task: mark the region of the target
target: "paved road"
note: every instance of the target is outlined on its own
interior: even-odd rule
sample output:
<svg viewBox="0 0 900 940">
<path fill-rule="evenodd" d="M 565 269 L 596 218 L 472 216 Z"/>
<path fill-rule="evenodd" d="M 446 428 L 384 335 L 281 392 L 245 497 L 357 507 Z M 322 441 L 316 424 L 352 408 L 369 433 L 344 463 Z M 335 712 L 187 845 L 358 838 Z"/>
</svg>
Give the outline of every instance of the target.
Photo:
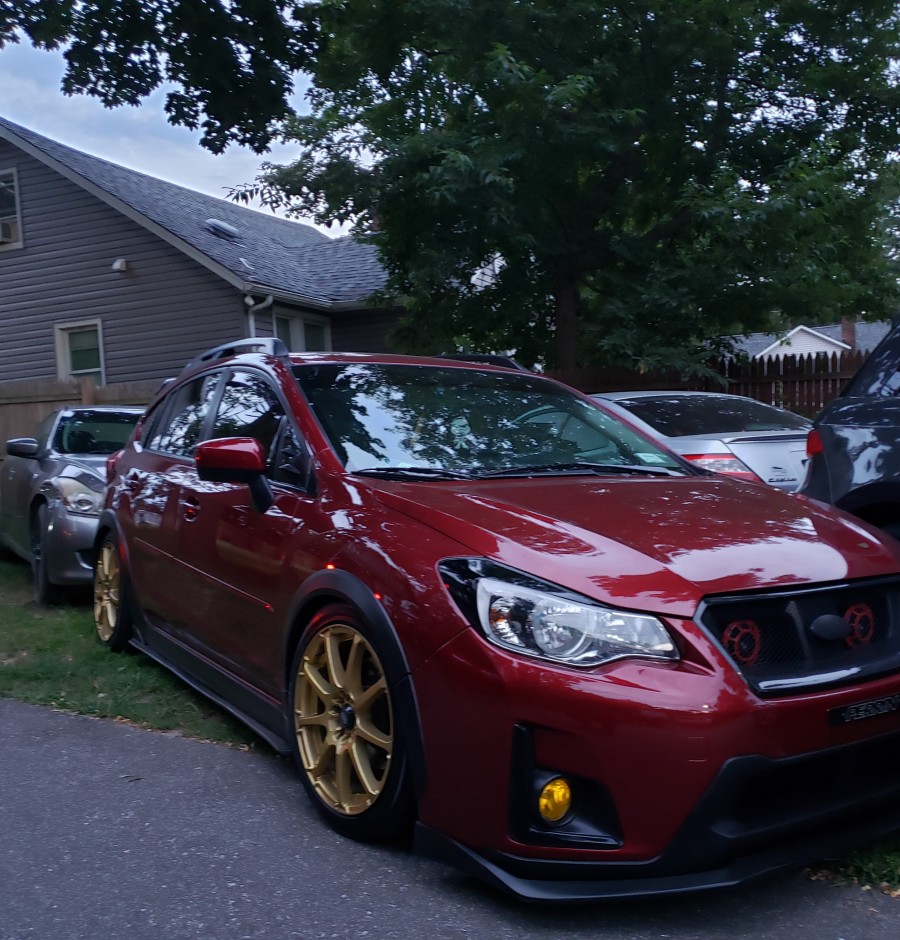
<svg viewBox="0 0 900 940">
<path fill-rule="evenodd" d="M 610 903 L 568 908 L 535 908 L 510 901 L 443 867 L 400 850 L 360 845 L 334 835 L 315 817 L 288 762 L 265 754 L 248 753 L 119 724 L 72 716 L 0 699 L 0 940 L 149 940 L 327 938 L 426 938 L 430 940 L 540 938 L 616 938 L 620 940 L 738 940 L 899 940 L 900 900 L 805 879 L 800 873 L 735 891 L 648 902 Z"/>
</svg>

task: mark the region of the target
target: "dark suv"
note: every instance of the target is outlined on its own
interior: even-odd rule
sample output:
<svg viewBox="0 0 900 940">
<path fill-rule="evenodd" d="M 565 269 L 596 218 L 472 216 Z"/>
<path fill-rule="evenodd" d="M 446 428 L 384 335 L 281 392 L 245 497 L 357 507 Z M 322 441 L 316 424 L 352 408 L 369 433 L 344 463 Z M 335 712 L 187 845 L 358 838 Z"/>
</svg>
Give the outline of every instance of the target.
<svg viewBox="0 0 900 940">
<path fill-rule="evenodd" d="M 863 364 L 841 394 L 826 405 L 815 421 L 807 446 L 809 461 L 806 479 L 800 490 L 807 496 L 839 507 L 900 538 L 900 324 L 895 322 L 894 327 Z"/>
<path fill-rule="evenodd" d="M 414 828 L 416 847 L 518 895 L 541 901 L 659 893 L 733 884 L 900 828 L 900 544 L 811 501 L 694 467 L 586 396 L 531 372 L 460 361 L 330 353 L 289 355 L 280 342 L 254 340 L 215 349 L 192 363 L 152 403 L 128 446 L 114 459 L 96 546 L 95 615 L 98 635 L 112 650 L 141 649 L 243 720 L 280 751 L 292 754 L 312 803 L 334 828 L 355 838 L 384 839 Z"/>
</svg>

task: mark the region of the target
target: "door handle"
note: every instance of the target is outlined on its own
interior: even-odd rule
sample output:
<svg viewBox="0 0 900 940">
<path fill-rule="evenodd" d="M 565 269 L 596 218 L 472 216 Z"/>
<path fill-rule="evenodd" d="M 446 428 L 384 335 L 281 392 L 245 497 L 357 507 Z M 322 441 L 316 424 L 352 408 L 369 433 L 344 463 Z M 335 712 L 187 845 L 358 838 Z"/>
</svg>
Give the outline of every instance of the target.
<svg viewBox="0 0 900 940">
<path fill-rule="evenodd" d="M 193 497 L 183 497 L 179 499 L 179 504 L 183 518 L 187 521 L 194 521 L 198 517 L 200 505 L 198 500 Z"/>
</svg>

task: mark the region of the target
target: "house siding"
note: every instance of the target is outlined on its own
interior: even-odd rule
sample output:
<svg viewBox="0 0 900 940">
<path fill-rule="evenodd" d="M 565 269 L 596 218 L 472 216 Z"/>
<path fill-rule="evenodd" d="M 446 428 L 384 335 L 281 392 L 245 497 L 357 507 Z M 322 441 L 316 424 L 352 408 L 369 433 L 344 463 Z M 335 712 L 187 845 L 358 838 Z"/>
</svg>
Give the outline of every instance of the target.
<svg viewBox="0 0 900 940">
<path fill-rule="evenodd" d="M 822 353 L 832 354 L 841 352 L 844 348 L 824 338 L 820 338 L 800 331 L 787 342 L 779 345 L 765 355 L 765 359 L 780 358 L 790 355 L 802 355 Z"/>
<path fill-rule="evenodd" d="M 247 333 L 247 320 L 241 292 L 157 236 L 10 143 L 0 139 L 0 167 L 17 169 L 24 247 L 0 252 L 0 375 L 5 379 L 56 378 L 55 324 L 90 319 L 101 320 L 107 382 L 160 379 L 173 373 L 197 352 Z M 126 272 L 112 272 L 112 263 L 121 257 L 127 260 Z"/>
<path fill-rule="evenodd" d="M 331 323 L 332 348 L 337 351 L 356 352 L 387 353 L 394 351 L 389 344 L 389 334 L 399 322 L 400 312 L 394 308 L 390 310 L 366 310 L 336 313 L 332 316 Z"/>
</svg>

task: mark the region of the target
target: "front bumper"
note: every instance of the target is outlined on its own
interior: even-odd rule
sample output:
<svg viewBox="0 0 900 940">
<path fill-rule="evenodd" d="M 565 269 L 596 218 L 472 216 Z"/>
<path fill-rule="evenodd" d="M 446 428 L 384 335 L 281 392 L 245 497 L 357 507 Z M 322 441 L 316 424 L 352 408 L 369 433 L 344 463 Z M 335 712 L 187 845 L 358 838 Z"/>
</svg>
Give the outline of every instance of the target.
<svg viewBox="0 0 900 940">
<path fill-rule="evenodd" d="M 836 854 L 900 829 L 900 730 L 871 739 L 800 756 L 776 759 L 753 755 L 728 760 L 664 852 L 648 861 L 610 861 L 528 858 L 505 852 L 477 852 L 420 823 L 416 831 L 416 849 L 515 896 L 530 901 L 581 901 L 682 893 L 728 887 Z"/>
<path fill-rule="evenodd" d="M 428 783 L 419 802 L 418 848 L 527 900 L 582 900 L 692 891 L 726 886 L 806 863 L 900 829 L 900 710 L 874 711 L 865 720 L 834 722 L 835 711 L 900 696 L 900 674 L 840 688 L 768 700 L 757 698 L 695 623 L 682 621 L 678 631 L 693 647 L 677 665 L 623 660 L 590 674 L 556 668 L 491 649 L 472 632 L 462 633 L 414 671 L 427 754 Z M 573 805 L 568 817 L 554 826 L 539 819 L 535 795 L 544 781 L 560 774 L 572 783 Z"/>
<path fill-rule="evenodd" d="M 62 585 L 79 585 L 91 583 L 93 578 L 93 546 L 99 520 L 97 516 L 77 515 L 66 510 L 59 500 L 50 505 L 49 524 L 46 543 L 48 577 L 52 583 Z"/>
</svg>

